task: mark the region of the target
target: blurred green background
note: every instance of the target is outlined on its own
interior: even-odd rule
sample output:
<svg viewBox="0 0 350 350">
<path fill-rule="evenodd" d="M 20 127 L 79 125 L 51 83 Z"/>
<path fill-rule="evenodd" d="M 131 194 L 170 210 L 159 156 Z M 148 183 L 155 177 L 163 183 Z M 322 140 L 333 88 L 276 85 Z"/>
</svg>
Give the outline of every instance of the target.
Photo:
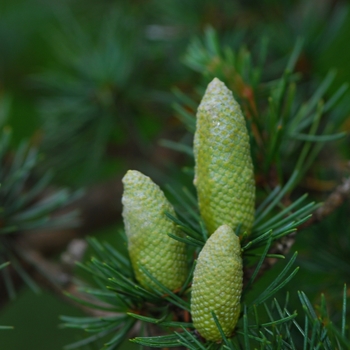
<svg viewBox="0 0 350 350">
<path fill-rule="evenodd" d="M 96 1 L 64 0 L 1 0 L 0 5 L 0 96 L 9 102 L 7 124 L 13 128 L 15 147 L 24 137 L 42 148 L 43 169 L 55 169 L 55 184 L 73 187 L 88 186 L 123 173 L 132 164 L 138 163 L 156 178 L 164 179 L 176 160 L 182 162 L 171 153 L 160 155 L 162 170 L 157 170 L 157 163 L 148 164 L 159 139 L 165 137 L 178 140 L 185 134 L 183 126 L 177 121 L 172 106 L 176 99 L 171 91 L 175 86 L 191 95 L 201 76 L 183 64 L 183 57 L 192 38 L 202 35 L 205 28 L 210 25 L 217 30 L 222 43 L 237 47 L 244 42 L 251 49 L 262 36 L 272 41 L 269 47 L 271 57 L 283 57 L 289 53 L 298 37 L 305 37 L 305 47 L 298 69 L 310 79 L 322 77 L 333 67 L 338 73 L 333 87 L 334 91 L 343 83 L 350 81 L 350 16 L 347 1 L 284 1 L 264 0 L 260 1 L 168 0 Z M 24 288 L 17 298 L 0 311 L 0 324 L 13 325 L 16 329 L 0 333 L 0 348 L 8 350 L 55 350 L 77 339 L 77 332 L 58 329 L 58 314 L 77 315 L 82 314 L 46 291 L 39 296 Z M 335 243 L 329 238 L 335 222 L 342 222 L 341 230 L 346 230 L 346 217 L 348 210 L 346 206 L 327 220 L 327 224 L 308 231 L 298 238 L 297 246 L 303 254 L 300 263 L 307 269 L 294 280 L 309 278 L 309 272 L 317 269 L 312 262 L 318 257 L 305 248 L 319 241 L 320 231 L 324 231 L 322 247 Z M 316 288 L 309 288 L 314 295 L 319 294 L 321 288 L 333 285 L 340 295 L 342 283 L 349 279 L 349 267 L 335 273 L 333 264 L 328 264 L 330 271 L 323 269 L 314 275 Z M 335 150 L 345 158 L 349 157 L 349 148 L 343 145 Z M 339 127 L 343 130 L 350 130 L 348 122 Z M 348 246 L 340 244 L 346 254 Z M 343 109 L 350 112 L 350 106 Z"/>
</svg>

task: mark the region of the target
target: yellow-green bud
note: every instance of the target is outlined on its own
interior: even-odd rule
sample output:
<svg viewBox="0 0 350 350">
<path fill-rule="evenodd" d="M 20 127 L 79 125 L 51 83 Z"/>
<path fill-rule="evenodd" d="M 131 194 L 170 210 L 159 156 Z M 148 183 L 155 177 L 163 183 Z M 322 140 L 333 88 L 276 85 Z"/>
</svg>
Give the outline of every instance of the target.
<svg viewBox="0 0 350 350">
<path fill-rule="evenodd" d="M 208 86 L 197 112 L 197 122 L 194 140 L 195 170 L 195 176 L 194 183 L 197 189 L 200 212 L 210 235 L 221 225 L 225 223 L 235 229 L 241 223 L 243 232 L 250 232 L 254 219 L 255 185 L 252 161 L 250 151 L 249 137 L 243 115 L 231 92 L 219 79 L 215 78 Z"/>
<path fill-rule="evenodd" d="M 174 216 L 176 215 L 172 206 L 167 200 L 162 191 L 150 178 L 137 171 L 129 170 L 123 178 L 124 190 L 122 199 L 123 209 L 123 216 L 126 234 L 128 239 L 128 250 L 136 278 L 143 287 L 149 290 L 149 285 L 159 289 L 157 286 L 140 268 L 141 265 L 153 275 L 158 281 L 171 290 L 178 290 L 183 284 L 187 276 L 187 264 L 186 245 L 168 236 L 168 232 L 179 236 L 181 233 L 175 223 L 166 216 L 164 212 L 168 212 Z"/>
<path fill-rule="evenodd" d="M 242 291 L 243 281 L 243 272 L 240 243 L 239 239 L 228 225 L 222 225 L 210 236 L 198 257 L 197 263 L 194 271 L 192 288 L 191 303 L 191 312 L 194 325 L 200 335 L 209 341 L 219 342 L 222 338 L 211 313 L 213 311 L 217 317 L 226 337 L 231 337 L 238 320 L 240 312 L 240 299 Z"/>
</svg>

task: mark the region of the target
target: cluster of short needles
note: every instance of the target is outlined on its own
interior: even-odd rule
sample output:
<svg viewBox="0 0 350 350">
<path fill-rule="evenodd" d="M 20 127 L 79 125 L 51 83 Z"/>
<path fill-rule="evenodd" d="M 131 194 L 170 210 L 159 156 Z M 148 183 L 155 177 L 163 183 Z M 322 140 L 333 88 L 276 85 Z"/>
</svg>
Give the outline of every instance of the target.
<svg viewBox="0 0 350 350">
<path fill-rule="evenodd" d="M 184 189 L 183 194 L 186 198 L 181 209 L 176 211 L 163 192 L 149 177 L 135 170 L 128 171 L 124 177 L 123 214 L 125 232 L 120 233 L 125 240 L 128 254 L 107 243 L 102 244 L 94 239 L 89 240 L 96 254 L 89 263 L 79 265 L 92 275 L 98 287 L 81 287 L 83 291 L 95 297 L 95 302 L 79 301 L 90 307 L 100 309 L 105 315 L 94 318 L 62 317 L 65 327 L 80 328 L 95 334 L 66 347 L 70 349 L 79 348 L 93 341 L 102 340 L 104 349 L 116 349 L 128 336 L 132 342 L 148 347 L 164 348 L 181 346 L 191 349 L 248 349 L 253 346 L 265 349 L 295 348 L 291 328 L 298 330 L 307 345 L 314 342 L 313 338 L 323 335 L 322 345 L 327 338 L 324 327 L 313 317 L 314 311 L 306 296 L 301 292 L 301 300 L 308 317 L 314 322 L 310 338 L 306 330 L 295 321 L 297 313 L 287 311 L 288 298 L 282 307 L 276 299 L 268 306 L 267 301 L 289 282 L 299 269 L 294 267 L 295 253 L 282 270 L 258 296 L 248 297 L 253 285 L 258 289 L 256 280 L 265 258 L 284 258 L 283 255 L 269 255 L 269 250 L 273 242 L 295 231 L 300 224 L 306 221 L 317 207 L 313 202 L 302 206 L 304 196 L 279 211 L 275 209 L 288 189 L 289 184 L 270 193 L 255 211 L 255 184 L 249 137 L 244 116 L 231 91 L 219 79 L 214 78 L 207 88 L 198 109 L 194 141 L 194 180 L 197 196 L 192 195 L 190 190 Z M 252 274 L 243 276 L 243 268 L 245 264 L 256 265 Z"/>
<path fill-rule="evenodd" d="M 12 129 L 0 124 L 0 162 L 1 166 L 0 177 L 0 264 L 2 268 L 0 274 L 0 286 L 6 291 L 9 298 L 14 299 L 16 292 L 14 280 L 19 278 L 33 290 L 38 292 L 39 288 L 23 265 L 27 264 L 26 257 L 28 252 L 18 243 L 24 233 L 29 234 L 45 230 L 52 230 L 78 226 L 78 212 L 71 210 L 62 210 L 79 196 L 78 192 L 73 193 L 64 188 L 58 189 L 51 186 L 52 172 L 47 172 L 38 176 L 37 167 L 40 162 L 40 154 L 38 149 L 26 141 L 22 141 L 16 150 L 12 148 L 11 141 Z M 7 120 L 4 116 L 2 123 Z M 4 102 L 0 99 L 0 105 Z M 9 266 L 5 265 L 10 262 Z"/>
</svg>

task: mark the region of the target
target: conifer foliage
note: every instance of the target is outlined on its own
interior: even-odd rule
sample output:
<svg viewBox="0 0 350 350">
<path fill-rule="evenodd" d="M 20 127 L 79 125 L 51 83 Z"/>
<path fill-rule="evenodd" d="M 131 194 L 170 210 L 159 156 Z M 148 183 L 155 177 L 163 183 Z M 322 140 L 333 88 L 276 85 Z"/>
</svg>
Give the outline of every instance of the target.
<svg viewBox="0 0 350 350">
<path fill-rule="evenodd" d="M 97 257 L 81 267 L 97 278 L 99 289 L 84 289 L 108 305 L 106 310 L 119 316 L 83 319 L 62 317 L 66 327 L 83 328 L 102 337 L 111 333 L 104 346 L 109 349 L 117 348 L 138 323 L 144 324 L 143 331 L 129 340 L 146 347 L 183 347 L 191 349 L 245 349 L 254 348 L 269 349 L 296 348 L 298 342 L 304 343 L 304 349 L 314 349 L 316 345 L 329 350 L 335 344 L 348 344 L 344 316 L 340 328 L 327 326 L 317 315 L 304 292 L 298 293 L 305 318 L 302 325 L 297 320 L 297 313 L 288 309 L 288 295 L 282 305 L 274 296 L 292 280 L 298 270 L 294 265 L 297 253 L 291 256 L 280 273 L 262 290 L 260 276 L 264 271 L 268 259 L 284 259 L 283 250 L 278 254 L 270 253 L 276 241 L 291 239 L 298 227 L 310 220 L 311 214 L 321 205 L 306 201 L 306 194 L 291 200 L 290 195 L 319 151 L 319 143 L 339 139 L 343 134 L 318 135 L 318 126 L 324 110 L 322 103 L 315 98 L 320 96 L 319 91 L 300 107 L 289 86 L 294 85 L 293 68 L 302 46 L 298 41 L 282 77 L 269 85 L 269 102 L 261 112 L 244 119 L 230 91 L 216 77 L 210 82 L 197 113 L 197 120 L 184 109 L 178 108 L 180 116 L 195 133 L 195 171 L 190 173 L 198 190 L 198 200 L 193 187 L 175 191 L 177 215 L 160 201 L 156 193 L 143 191 L 144 184 L 139 181 L 125 181 L 123 204 L 127 206 L 124 217 L 128 245 L 134 244 L 128 232 L 132 229 L 139 238 L 137 250 L 129 249 L 131 261 L 109 245 L 90 240 Z M 152 271 L 163 258 L 165 268 L 170 260 L 169 249 L 175 253 L 175 241 L 187 245 L 189 273 L 179 288 L 166 286 L 176 276 L 169 272 L 167 281 L 163 282 L 163 275 L 159 275 L 160 266 Z M 252 176 L 252 162 L 258 171 L 263 173 L 254 156 L 262 155 L 271 162 L 277 158 L 279 166 L 280 184 L 264 193 L 259 192 L 258 203 L 251 203 L 255 196 L 255 185 Z M 294 170 L 284 184 L 285 171 L 282 159 L 291 149 L 282 144 L 293 145 L 299 151 Z M 73 349 L 94 340 L 97 336 L 92 336 L 67 347 Z M 205 38 L 207 44 L 217 40 L 215 32 L 210 29 Z M 252 221 L 239 213 L 250 213 L 255 206 L 254 224 L 246 225 Z M 240 59 L 233 51 L 225 51 L 233 63 Z M 179 235 L 170 230 L 171 222 L 183 233 Z M 246 62 L 245 72 L 254 71 L 252 63 Z M 212 221 L 202 215 L 211 207 Z M 283 112 L 284 117 L 277 120 L 276 107 Z M 346 295 L 344 290 L 343 316 L 346 315 Z M 192 46 L 187 60 L 195 60 Z M 238 66 L 233 66 L 238 80 L 241 73 Z M 151 335 L 157 326 L 161 331 L 161 335 Z M 144 256 L 137 265 L 133 262 L 136 256 Z M 148 250 L 156 246 L 157 257 Z M 257 104 L 252 89 L 251 104 Z M 286 197 L 290 198 L 288 205 L 281 205 Z M 155 232 L 164 230 L 162 240 Z M 184 95 L 179 94 L 185 104 L 189 102 Z M 174 246 L 165 246 L 170 237 Z M 253 145 L 252 160 L 248 141 Z M 145 200 L 155 203 L 143 207 Z M 253 149 L 260 141 L 264 147 Z M 183 151 L 186 145 L 174 146 Z M 262 291 L 254 296 L 253 289 Z M 205 184 L 203 190 L 199 190 L 201 182 Z M 244 96 L 236 95 L 242 102 Z M 339 92 L 332 99 L 340 97 Z M 163 209 L 154 213 L 158 207 Z M 329 319 L 327 311 L 324 316 Z"/>
<path fill-rule="evenodd" d="M 25 260 L 22 248 L 16 244 L 16 239 L 19 234 L 27 232 L 40 231 L 47 229 L 59 229 L 77 226 L 79 221 L 77 212 L 68 210 L 64 213 L 53 215 L 56 211 L 65 207 L 80 196 L 79 192 L 73 193 L 67 189 L 50 190 L 50 182 L 52 178 L 52 172 L 45 173 L 38 179 L 35 169 L 39 161 L 38 149 L 24 140 L 15 151 L 11 149 L 11 128 L 2 126 L 0 141 L 0 159 L 1 163 L 0 182 L 0 193 L 1 209 L 0 218 L 1 222 L 0 233 L 0 261 L 2 265 L 10 260 L 11 266 L 18 274 L 35 292 L 39 288 L 22 266 Z M 4 268 L 2 272 L 3 282 L 9 296 L 14 299 L 16 293 L 11 276 L 8 272 L 8 268 Z M 5 104 L 4 98 L 0 103 Z M 4 116 L 4 123 L 7 116 Z"/>
<path fill-rule="evenodd" d="M 45 287 L 87 315 L 80 317 L 60 315 L 61 328 L 74 329 L 76 336 L 64 349 L 122 349 L 132 345 L 141 349 L 168 348 L 199 350 L 288 349 L 317 350 L 350 349 L 348 287 L 345 283 L 350 277 L 348 218 L 348 207 L 337 208 L 350 197 L 350 182 L 344 158 L 348 157 L 349 103 L 348 83 L 334 70 L 315 74 L 312 63 L 326 62 L 338 34 L 347 23 L 349 5 L 342 1 L 239 1 L 180 1 L 78 2 L 50 2 L 41 13 L 50 16 L 50 30 L 41 32 L 37 52 L 51 50 L 42 69 L 30 67 L 24 78 L 26 93 L 19 93 L 11 105 L 12 76 L 3 75 L 0 86 L 0 306 L 15 298 L 20 286 L 28 286 L 36 292 Z M 15 118 L 23 95 L 30 100 L 28 112 L 37 124 Z M 8 7 L 0 3 L 0 12 L 5 11 L 0 26 L 0 47 L 7 36 L 2 24 L 11 24 L 10 1 Z M 16 121 L 21 121 L 19 129 L 29 124 L 36 133 L 17 141 Z M 110 223 L 114 225 L 105 241 L 98 237 Z M 13 327 L 1 321 L 0 332 L 7 336 Z M 13 79 L 23 73 L 18 65 Z M 336 280 L 338 284 L 332 289 L 327 282 Z M 158 135 L 166 138 L 157 143 Z"/>
</svg>

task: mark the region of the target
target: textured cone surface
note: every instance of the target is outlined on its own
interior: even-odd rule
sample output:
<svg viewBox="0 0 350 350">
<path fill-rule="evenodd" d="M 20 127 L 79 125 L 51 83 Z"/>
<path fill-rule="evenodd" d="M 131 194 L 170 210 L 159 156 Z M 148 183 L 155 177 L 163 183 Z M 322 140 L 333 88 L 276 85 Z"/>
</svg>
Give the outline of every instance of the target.
<svg viewBox="0 0 350 350">
<path fill-rule="evenodd" d="M 139 266 L 142 266 L 152 274 L 158 281 L 171 290 L 176 290 L 182 286 L 187 276 L 187 260 L 185 244 L 173 239 L 166 234 L 171 233 L 177 236 L 181 234 L 174 223 L 165 216 L 165 210 L 175 216 L 173 206 L 168 202 L 160 188 L 148 177 L 137 171 L 129 170 L 123 178 L 124 190 L 122 199 L 124 224 L 128 240 L 128 250 L 136 278 L 142 286 L 149 289 L 149 285 L 159 289 L 142 271 Z"/>
<path fill-rule="evenodd" d="M 197 122 L 194 140 L 195 170 L 195 178 L 194 183 L 197 189 L 200 212 L 210 234 L 214 232 L 219 226 L 225 223 L 235 228 L 242 223 L 242 230 L 250 232 L 254 219 L 255 185 L 252 161 L 250 151 L 249 137 L 243 115 L 238 104 L 234 99 L 231 91 L 216 77 L 208 86 L 197 112 Z"/>
<path fill-rule="evenodd" d="M 218 228 L 208 240 L 199 255 L 195 269 L 193 278 L 191 302 L 191 312 L 194 325 L 201 336 L 210 341 L 219 341 L 222 339 L 219 331 L 212 317 L 211 310 L 215 313 L 224 332 L 227 337 L 231 336 L 239 318 L 240 310 L 240 299 L 242 291 L 243 275 L 243 270 L 239 239 L 228 225 L 223 225 Z"/>
</svg>

